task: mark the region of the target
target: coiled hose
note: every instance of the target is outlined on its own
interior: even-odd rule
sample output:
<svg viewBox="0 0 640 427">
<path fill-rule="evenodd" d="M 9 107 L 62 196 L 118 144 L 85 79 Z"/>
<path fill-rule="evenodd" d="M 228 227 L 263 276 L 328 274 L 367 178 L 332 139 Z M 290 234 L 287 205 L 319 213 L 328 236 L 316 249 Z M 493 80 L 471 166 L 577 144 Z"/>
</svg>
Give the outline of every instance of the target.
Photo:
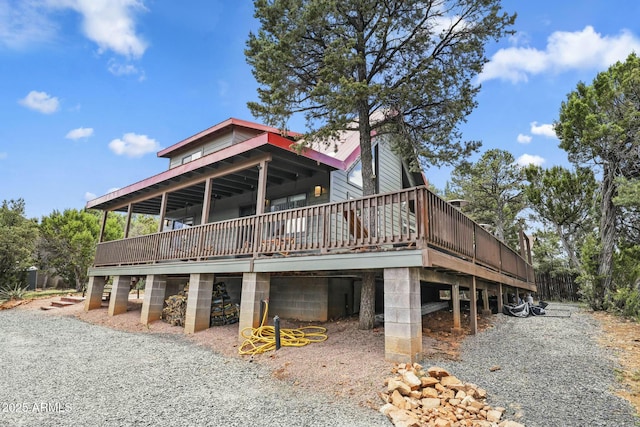
<svg viewBox="0 0 640 427">
<path fill-rule="evenodd" d="M 268 311 L 268 302 L 265 302 L 265 309 L 261 324 L 258 328 L 246 327 L 241 332 L 241 336 L 245 339 L 239 349 L 239 355 L 252 355 L 264 353 L 276 349 L 276 340 L 275 327 L 271 326 L 265 325 Z M 280 329 L 280 336 L 281 346 L 296 347 L 301 347 L 311 343 L 324 341 L 328 338 L 326 334 L 327 329 L 319 326 L 309 326 L 296 329 Z"/>
</svg>

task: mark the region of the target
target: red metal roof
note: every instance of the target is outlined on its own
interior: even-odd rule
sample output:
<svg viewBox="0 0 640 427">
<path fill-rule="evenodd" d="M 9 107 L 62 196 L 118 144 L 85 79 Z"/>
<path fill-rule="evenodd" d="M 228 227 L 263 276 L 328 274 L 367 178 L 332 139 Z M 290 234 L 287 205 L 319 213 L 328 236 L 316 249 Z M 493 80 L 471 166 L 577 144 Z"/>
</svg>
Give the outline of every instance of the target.
<svg viewBox="0 0 640 427">
<path fill-rule="evenodd" d="M 157 157 L 170 157 L 170 154 L 178 150 L 195 141 L 213 134 L 224 129 L 236 126 L 254 130 L 276 134 L 281 134 L 280 129 L 248 121 L 232 118 L 226 120 L 196 134 L 162 150 L 157 153 Z M 299 133 L 288 131 L 286 136 L 292 137 L 301 136 Z"/>
</svg>

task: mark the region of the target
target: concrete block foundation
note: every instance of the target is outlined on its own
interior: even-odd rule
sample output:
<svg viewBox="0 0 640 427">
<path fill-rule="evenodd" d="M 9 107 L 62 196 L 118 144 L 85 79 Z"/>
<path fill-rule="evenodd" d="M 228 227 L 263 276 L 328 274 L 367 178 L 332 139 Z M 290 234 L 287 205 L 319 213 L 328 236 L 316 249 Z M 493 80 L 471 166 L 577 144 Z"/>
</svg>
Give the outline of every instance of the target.
<svg viewBox="0 0 640 427">
<path fill-rule="evenodd" d="M 153 321 L 158 320 L 161 318 L 164 301 L 166 297 L 166 277 L 159 275 L 147 275 L 141 315 L 141 323 L 146 325 Z"/>
<path fill-rule="evenodd" d="M 418 362 L 422 356 L 422 328 L 420 282 L 420 273 L 418 268 L 391 268 L 384 270 L 384 307 L 385 329 L 385 358 L 390 361 L 397 362 Z"/>
<path fill-rule="evenodd" d="M 195 273 L 190 275 L 185 322 L 185 333 L 190 334 L 209 328 L 210 324 L 211 308 L 211 303 L 214 279 L 214 274 Z"/>
<path fill-rule="evenodd" d="M 128 298 L 131 287 L 131 276 L 114 276 L 110 300 L 109 303 L 108 315 L 112 316 L 123 313 L 127 311 Z"/>
<path fill-rule="evenodd" d="M 85 302 L 84 310 L 87 311 L 100 308 L 102 303 L 102 296 L 104 291 L 105 281 L 105 276 L 90 276 L 87 291 L 87 296 Z"/>
</svg>

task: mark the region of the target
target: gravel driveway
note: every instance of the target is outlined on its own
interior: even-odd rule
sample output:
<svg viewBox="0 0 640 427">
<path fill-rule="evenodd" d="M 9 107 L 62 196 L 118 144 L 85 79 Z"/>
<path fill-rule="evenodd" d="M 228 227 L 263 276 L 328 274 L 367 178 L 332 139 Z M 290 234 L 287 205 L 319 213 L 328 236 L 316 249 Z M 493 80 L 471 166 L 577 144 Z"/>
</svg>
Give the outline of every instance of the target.
<svg viewBox="0 0 640 427">
<path fill-rule="evenodd" d="M 386 418 L 374 411 L 349 405 L 272 378 L 266 368 L 233 358 L 225 358 L 178 335 L 159 335 L 124 332 L 86 323 L 71 317 L 51 316 L 32 310 L 0 310 L 0 426 L 28 425 L 39 426 L 77 425 L 104 426 L 149 425 L 284 426 L 392 426 Z M 615 363 L 596 342 L 600 330 L 594 320 L 575 306 L 552 303 L 549 307 L 549 316 L 521 319 L 498 315 L 494 327 L 464 341 L 459 362 L 424 360 L 425 366 L 436 364 L 449 369 L 459 378 L 488 390 L 490 405 L 508 407 L 506 418 L 524 423 L 527 427 L 640 426 L 631 405 L 611 392 L 617 386 L 614 376 Z M 488 369 L 495 366 L 501 367 L 493 373 Z"/>
<path fill-rule="evenodd" d="M 626 401 L 612 393 L 617 384 L 614 377 L 615 363 L 596 342 L 600 330 L 595 320 L 585 313 L 579 311 L 576 305 L 552 303 L 548 308 L 548 316 L 531 317 L 522 319 L 500 315 L 495 327 L 465 340 L 462 346 L 461 362 L 440 363 L 464 381 L 474 383 L 488 390 L 490 405 L 508 408 L 506 418 L 524 423 L 528 427 L 580 427 L 603 426 L 611 427 L 640 426 L 640 420 L 634 417 L 634 408 Z M 499 370 L 491 372 L 490 367 L 499 366 Z"/>
<path fill-rule="evenodd" d="M 44 315 L 36 311 L 20 310 L 0 311 L 0 426 L 26 425 L 31 426 L 153 426 L 157 425 L 192 426 L 391 426 L 383 415 L 371 410 L 330 401 L 325 397 L 300 390 L 295 385 L 274 380 L 264 368 L 241 360 L 226 358 L 198 346 L 179 336 L 163 336 L 127 333 L 85 323 L 74 318 Z"/>
</svg>

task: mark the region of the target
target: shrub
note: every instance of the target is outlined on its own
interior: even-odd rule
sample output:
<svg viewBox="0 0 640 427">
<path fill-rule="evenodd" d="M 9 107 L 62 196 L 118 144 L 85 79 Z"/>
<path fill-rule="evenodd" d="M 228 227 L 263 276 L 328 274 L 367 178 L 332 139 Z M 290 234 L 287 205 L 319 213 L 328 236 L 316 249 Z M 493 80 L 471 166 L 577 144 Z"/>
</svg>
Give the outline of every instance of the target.
<svg viewBox="0 0 640 427">
<path fill-rule="evenodd" d="M 640 320 L 640 293 L 637 289 L 627 288 L 618 288 L 611 296 L 611 304 L 616 311 L 627 317 L 631 317 Z"/>
<path fill-rule="evenodd" d="M 14 300 L 23 299 L 24 296 L 27 290 L 27 287 L 22 285 L 18 283 L 13 284 L 0 286 L 0 300 Z"/>
</svg>

